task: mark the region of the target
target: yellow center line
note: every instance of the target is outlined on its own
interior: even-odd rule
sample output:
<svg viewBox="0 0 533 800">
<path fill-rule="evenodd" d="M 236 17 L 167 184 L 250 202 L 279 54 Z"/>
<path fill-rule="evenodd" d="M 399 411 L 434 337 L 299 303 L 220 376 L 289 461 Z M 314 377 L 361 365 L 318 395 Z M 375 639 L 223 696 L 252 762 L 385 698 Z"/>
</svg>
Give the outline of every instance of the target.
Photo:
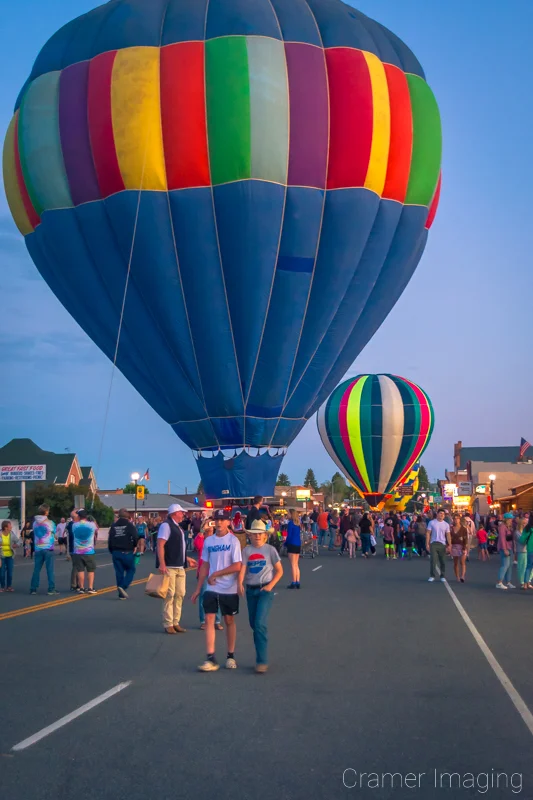
<svg viewBox="0 0 533 800">
<path fill-rule="evenodd" d="M 35 605 L 0 614 L 0 621 L 17 617 L 28 614 L 87 599 L 117 590 L 116 585 L 98 590 L 96 595 L 82 594 L 58 600 Z M 149 578 L 144 578 L 132 582 L 131 586 L 146 583 Z"/>
<path fill-rule="evenodd" d="M 98 590 L 96 595 L 81 594 L 61 599 L 27 607 L 0 614 L 0 621 L 13 618 L 75 602 L 93 597 L 114 591 L 118 591 L 115 585 Z M 129 585 L 134 586 L 148 582 L 148 577 L 145 578 L 136 580 Z M 185 570 L 188 572 L 196 568 L 190 567 Z"/>
</svg>

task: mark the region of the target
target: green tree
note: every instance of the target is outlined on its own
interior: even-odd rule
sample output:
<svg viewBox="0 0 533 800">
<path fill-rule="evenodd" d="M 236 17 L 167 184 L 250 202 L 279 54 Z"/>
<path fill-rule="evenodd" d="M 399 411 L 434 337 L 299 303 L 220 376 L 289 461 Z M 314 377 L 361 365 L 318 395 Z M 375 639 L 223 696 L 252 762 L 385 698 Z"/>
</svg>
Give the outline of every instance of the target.
<svg viewBox="0 0 533 800">
<path fill-rule="evenodd" d="M 64 486 L 40 484 L 28 490 L 26 497 L 26 518 L 31 519 L 37 512 L 39 507 L 44 504 L 50 507 L 49 517 L 57 523 L 63 517 L 68 517 L 75 506 L 75 497 L 81 495 L 85 498 L 85 507 L 95 518 L 99 526 L 105 527 L 111 524 L 114 518 L 113 509 L 103 503 L 98 496 L 94 496 L 88 487 L 75 485 Z M 16 497 L 9 500 L 10 518 L 15 519 L 20 519 L 20 498 Z"/>
<path fill-rule="evenodd" d="M 429 479 L 427 471 L 425 467 L 421 464 L 418 477 L 419 479 L 419 489 L 421 490 L 429 488 Z"/>
<path fill-rule="evenodd" d="M 309 468 L 306 473 L 304 481 L 304 486 L 312 488 L 314 493 L 318 492 L 318 483 L 313 469 Z"/>
<path fill-rule="evenodd" d="M 203 482 L 204 481 L 200 480 L 196 492 L 198 494 L 203 494 L 205 493 L 204 491 Z"/>
<path fill-rule="evenodd" d="M 123 494 L 134 495 L 136 492 L 135 483 L 131 482 L 126 485 L 123 490 Z M 149 495 L 150 491 L 145 485 L 145 495 Z M 138 485 L 144 485 L 140 483 L 139 483 Z"/>
<path fill-rule="evenodd" d="M 340 472 L 336 472 L 332 477 L 332 481 L 334 496 L 334 501 L 339 503 L 343 500 L 347 498 L 351 495 L 352 491 L 351 487 L 348 486 L 344 477 Z"/>
<path fill-rule="evenodd" d="M 291 482 L 287 474 L 283 473 L 280 473 L 276 482 L 277 487 L 278 486 L 291 486 Z"/>
</svg>

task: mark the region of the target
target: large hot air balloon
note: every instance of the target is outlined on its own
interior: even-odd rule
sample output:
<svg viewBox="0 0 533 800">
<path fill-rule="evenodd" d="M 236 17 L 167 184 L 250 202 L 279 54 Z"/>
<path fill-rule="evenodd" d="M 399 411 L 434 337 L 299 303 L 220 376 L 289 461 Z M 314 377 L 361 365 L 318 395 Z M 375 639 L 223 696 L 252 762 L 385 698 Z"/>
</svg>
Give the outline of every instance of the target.
<svg viewBox="0 0 533 800">
<path fill-rule="evenodd" d="M 392 496 L 394 489 L 404 482 L 428 445 L 433 430 L 434 414 L 430 400 L 423 390 L 415 384 L 396 375 L 359 375 L 340 384 L 320 409 L 318 415 L 318 429 L 326 450 L 351 483 L 372 507 L 377 507 Z"/>
<path fill-rule="evenodd" d="M 42 49 L 20 94 L 4 145 L 4 176 L 10 208 L 36 266 L 52 290 L 85 331 L 195 454 L 208 497 L 245 497 L 257 493 L 271 494 L 284 452 L 388 315 L 420 260 L 438 203 L 441 150 L 440 114 L 419 62 L 407 46 L 385 27 L 338 0 L 112 0 L 63 26 Z"/>
</svg>

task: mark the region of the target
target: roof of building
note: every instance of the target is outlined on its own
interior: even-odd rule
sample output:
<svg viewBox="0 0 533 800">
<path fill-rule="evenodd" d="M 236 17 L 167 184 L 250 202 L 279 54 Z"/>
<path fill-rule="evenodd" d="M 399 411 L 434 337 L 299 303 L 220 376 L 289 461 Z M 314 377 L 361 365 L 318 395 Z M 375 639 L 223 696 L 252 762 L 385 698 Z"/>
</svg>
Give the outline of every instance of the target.
<svg viewBox="0 0 533 800">
<path fill-rule="evenodd" d="M 90 479 L 93 468 L 90 466 L 83 466 L 81 467 L 80 467 L 82 474 L 83 479 Z"/>
<path fill-rule="evenodd" d="M 519 456 L 519 445 L 513 446 L 491 447 L 462 447 L 460 451 L 460 468 L 465 468 L 468 461 L 502 463 L 516 463 Z"/>
<path fill-rule="evenodd" d="M 0 449 L 0 466 L 26 464 L 46 464 L 46 483 L 65 484 L 76 455 L 72 453 L 57 454 L 40 448 L 30 438 L 23 438 L 12 440 Z M 17 496 L 20 492 L 20 481 L 0 481 L 0 496 Z"/>
<path fill-rule="evenodd" d="M 201 506 L 182 500 L 174 495 L 151 493 L 146 495 L 144 501 L 137 500 L 137 509 L 139 513 L 164 510 L 174 503 L 179 503 L 187 511 L 198 511 L 203 510 Z M 134 511 L 135 507 L 135 495 L 131 494 L 111 494 L 107 495 L 103 492 L 99 491 L 98 496 L 103 503 L 111 507 L 116 511 L 122 508 L 125 508 L 130 511 Z"/>
</svg>

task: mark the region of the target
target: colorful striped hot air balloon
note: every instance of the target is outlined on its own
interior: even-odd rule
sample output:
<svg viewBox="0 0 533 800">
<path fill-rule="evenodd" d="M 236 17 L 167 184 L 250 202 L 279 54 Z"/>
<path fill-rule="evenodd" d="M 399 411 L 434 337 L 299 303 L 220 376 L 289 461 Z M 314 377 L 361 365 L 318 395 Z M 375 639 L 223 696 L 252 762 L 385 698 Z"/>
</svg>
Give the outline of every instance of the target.
<svg viewBox="0 0 533 800">
<path fill-rule="evenodd" d="M 328 396 L 394 306 L 420 261 L 437 208 L 440 188 L 441 126 L 437 103 L 416 56 L 394 33 L 340 0 L 113 0 L 66 24 L 44 45 L 18 98 L 4 146 L 4 180 L 10 209 L 41 275 L 79 324 L 193 452 L 209 497 L 271 495 L 285 450 Z"/>
<path fill-rule="evenodd" d="M 318 415 L 318 429 L 326 450 L 351 483 L 374 508 L 390 496 L 398 485 L 404 482 L 429 443 L 434 425 L 434 413 L 430 400 L 423 390 L 415 384 L 399 376 L 381 375 L 360 375 L 339 385 L 320 409 Z"/>
</svg>

